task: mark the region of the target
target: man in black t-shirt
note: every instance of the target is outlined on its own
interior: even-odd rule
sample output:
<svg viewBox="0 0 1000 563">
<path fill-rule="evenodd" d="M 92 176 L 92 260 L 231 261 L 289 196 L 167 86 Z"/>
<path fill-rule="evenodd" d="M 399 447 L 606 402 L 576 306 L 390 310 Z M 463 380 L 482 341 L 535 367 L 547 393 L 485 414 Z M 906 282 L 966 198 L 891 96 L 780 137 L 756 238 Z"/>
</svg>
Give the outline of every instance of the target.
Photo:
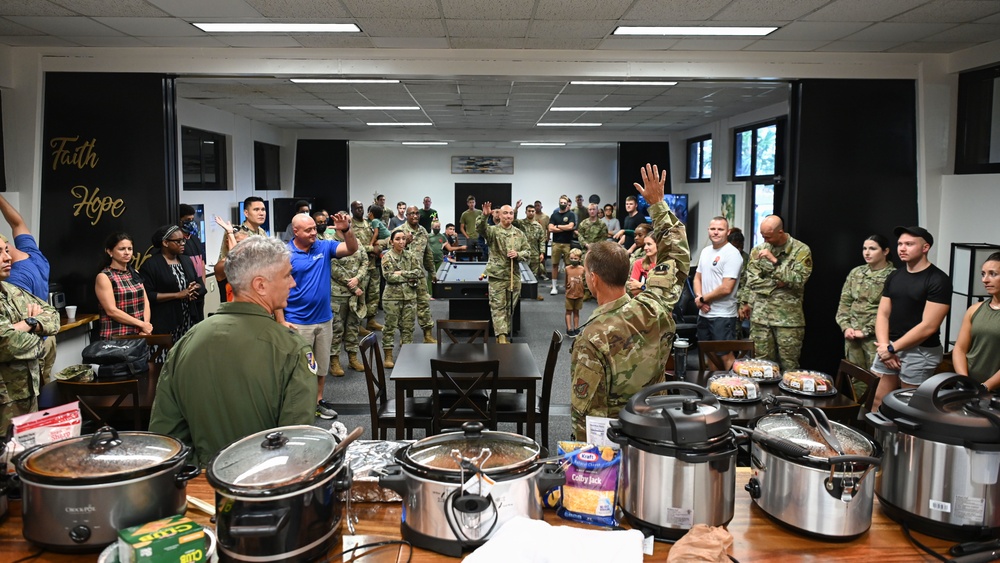
<svg viewBox="0 0 1000 563">
<path fill-rule="evenodd" d="M 636 249 L 633 248 L 635 241 L 633 232 L 636 226 L 646 221 L 645 218 L 638 213 L 637 200 L 634 196 L 627 196 L 625 203 L 625 207 L 627 214 L 622 223 L 622 229 L 615 234 L 613 238 L 623 245 L 627 252 L 630 254 Z"/>
<path fill-rule="evenodd" d="M 896 270 L 887 277 L 878 310 L 875 329 L 877 346 L 877 355 L 870 369 L 880 378 L 872 408 L 876 412 L 884 396 L 899 387 L 915 387 L 931 376 L 942 359 L 943 350 L 940 338 L 940 325 L 949 311 L 952 288 L 951 280 L 944 272 L 929 262 L 927 254 L 933 243 L 933 237 L 925 228 L 915 227 L 897 227 L 893 232 L 898 236 L 897 253 L 906 267 Z"/>
<path fill-rule="evenodd" d="M 566 195 L 561 195 L 559 202 L 559 209 L 551 214 L 549 219 L 548 230 L 552 235 L 552 283 L 550 295 L 558 295 L 557 282 L 560 259 L 567 267 L 569 263 L 569 253 L 577 220 L 576 216 L 570 209 L 570 198 Z"/>
</svg>

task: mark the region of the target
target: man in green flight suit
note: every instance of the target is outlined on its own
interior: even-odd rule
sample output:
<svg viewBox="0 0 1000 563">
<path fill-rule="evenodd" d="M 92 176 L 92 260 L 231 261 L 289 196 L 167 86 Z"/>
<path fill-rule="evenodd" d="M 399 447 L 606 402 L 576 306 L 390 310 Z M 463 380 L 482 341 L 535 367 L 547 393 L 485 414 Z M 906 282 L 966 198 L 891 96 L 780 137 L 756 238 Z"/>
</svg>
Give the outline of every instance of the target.
<svg viewBox="0 0 1000 563">
<path fill-rule="evenodd" d="M 648 385 L 663 381 L 665 366 L 671 350 L 675 327 L 671 312 L 679 297 L 690 266 L 690 251 L 684 227 L 662 199 L 667 171 L 659 172 L 658 167 L 647 164 L 641 171 L 643 185 L 633 184 L 648 201 L 656 202 L 649 209 L 653 222 L 653 236 L 657 242 L 656 266 L 647 280 L 647 289 L 633 299 L 625 292 L 625 283 L 628 278 L 628 254 L 619 244 L 609 241 L 593 244 L 585 260 L 585 275 L 599 306 L 584 325 L 571 350 L 571 414 L 575 439 L 586 440 L 586 416 L 614 418 L 632 395 Z"/>
<path fill-rule="evenodd" d="M 429 234 L 419 223 L 419 211 L 416 206 L 411 206 L 406 209 L 406 222 L 398 228 L 410 237 L 407 248 L 422 265 L 424 270 L 424 278 L 436 281 L 436 272 L 434 265 L 432 252 L 429 246 Z M 418 324 L 423 330 L 423 343 L 436 343 L 437 341 L 433 336 L 433 321 L 430 311 L 430 296 L 426 281 L 417 288 L 416 316 Z"/>
<path fill-rule="evenodd" d="M 286 307 L 290 289 L 295 285 L 287 246 L 275 239 L 251 235 L 228 252 L 225 272 L 234 292 L 234 301 L 221 304 L 217 313 L 194 326 L 170 351 L 159 379 L 149 427 L 150 432 L 170 435 L 193 447 L 193 463 L 204 467 L 217 452 L 234 441 L 256 432 L 280 426 L 313 424 L 317 392 L 317 363 L 312 348 L 293 331 L 274 320 L 274 311 Z"/>
<path fill-rule="evenodd" d="M 750 337 L 754 342 L 756 358 L 777 362 L 783 372 L 798 368 L 805 327 L 803 307 L 804 287 L 812 271 L 813 266 L 810 248 L 802 242 L 793 238 L 783 230 L 783 223 L 779 216 L 770 215 L 761 223 L 760 232 L 764 242 L 752 249 L 746 268 L 746 284 L 739 287 L 739 304 L 738 315 L 741 320 L 749 318 L 751 322 Z"/>
<path fill-rule="evenodd" d="M 500 225 L 487 226 L 486 218 L 492 214 L 492 204 L 487 201 L 482 206 L 483 213 L 477 220 L 477 233 L 486 240 L 489 247 L 489 258 L 484 274 L 488 279 L 488 296 L 494 330 L 498 343 L 508 343 L 511 332 L 512 314 L 520 295 L 521 287 L 520 267 L 518 262 L 528 261 L 531 253 L 527 239 L 522 231 L 512 226 L 515 211 L 507 204 L 500 208 Z"/>
</svg>

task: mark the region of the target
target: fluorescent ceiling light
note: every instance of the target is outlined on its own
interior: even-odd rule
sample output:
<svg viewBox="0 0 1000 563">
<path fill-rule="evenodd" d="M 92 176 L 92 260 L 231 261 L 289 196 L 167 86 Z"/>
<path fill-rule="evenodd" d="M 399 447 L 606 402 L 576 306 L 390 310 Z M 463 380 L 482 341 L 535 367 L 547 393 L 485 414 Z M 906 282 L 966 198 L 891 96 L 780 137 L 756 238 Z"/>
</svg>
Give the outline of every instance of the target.
<svg viewBox="0 0 1000 563">
<path fill-rule="evenodd" d="M 545 127 L 598 127 L 602 125 L 602 123 L 589 123 L 576 122 L 572 123 L 536 123 L 536 126 Z"/>
<path fill-rule="evenodd" d="M 356 24 L 310 23 L 269 23 L 262 22 L 258 23 L 193 23 L 193 25 L 206 32 L 266 33 L 357 33 L 361 31 Z"/>
<path fill-rule="evenodd" d="M 565 146 L 567 143 L 559 142 L 521 142 L 519 146 Z"/>
<path fill-rule="evenodd" d="M 338 110 L 349 111 L 355 111 L 378 110 L 386 111 L 397 110 L 419 110 L 420 106 L 338 106 Z"/>
<path fill-rule="evenodd" d="M 675 81 L 632 81 L 618 80 L 614 81 L 608 80 L 595 80 L 591 81 L 571 81 L 571 85 L 610 85 L 615 86 L 619 85 L 638 86 L 672 86 L 678 83 Z"/>
<path fill-rule="evenodd" d="M 433 146 L 448 145 L 448 142 L 434 141 L 423 141 L 419 142 L 402 142 L 402 145 L 421 146 Z"/>
<path fill-rule="evenodd" d="M 293 78 L 289 81 L 299 84 L 394 84 L 399 83 L 399 80 L 393 79 L 377 79 L 347 78 L 335 79 L 329 78 Z"/>
<path fill-rule="evenodd" d="M 626 112 L 631 110 L 631 107 L 553 107 L 548 110 L 554 112 L 578 112 L 601 111 L 615 111 Z"/>
<path fill-rule="evenodd" d="M 430 122 L 370 122 L 366 124 L 369 126 L 430 126 L 434 124 Z"/>
<path fill-rule="evenodd" d="M 721 27 L 707 26 L 679 27 L 645 26 L 620 26 L 613 31 L 613 35 L 647 35 L 670 36 L 766 36 L 779 28 L 776 27 L 752 27 L 730 26 Z"/>
</svg>

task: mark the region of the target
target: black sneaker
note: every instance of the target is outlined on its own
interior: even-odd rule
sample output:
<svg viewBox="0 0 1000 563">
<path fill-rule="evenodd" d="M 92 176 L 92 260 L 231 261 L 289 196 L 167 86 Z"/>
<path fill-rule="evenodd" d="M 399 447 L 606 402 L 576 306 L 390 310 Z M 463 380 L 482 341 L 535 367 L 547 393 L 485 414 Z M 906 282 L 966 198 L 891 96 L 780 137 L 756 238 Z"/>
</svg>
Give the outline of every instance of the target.
<svg viewBox="0 0 1000 563">
<path fill-rule="evenodd" d="M 332 404 L 325 400 L 321 400 L 317 403 L 315 415 L 320 418 L 327 420 L 337 419 L 338 413 L 332 408 Z"/>
</svg>

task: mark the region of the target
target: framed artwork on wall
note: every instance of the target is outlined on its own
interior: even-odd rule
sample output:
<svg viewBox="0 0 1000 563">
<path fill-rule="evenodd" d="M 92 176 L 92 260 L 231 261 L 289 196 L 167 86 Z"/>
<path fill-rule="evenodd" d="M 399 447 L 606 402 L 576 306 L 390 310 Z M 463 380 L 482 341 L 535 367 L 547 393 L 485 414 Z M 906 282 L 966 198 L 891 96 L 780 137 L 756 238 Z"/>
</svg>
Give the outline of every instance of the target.
<svg viewBox="0 0 1000 563">
<path fill-rule="evenodd" d="M 730 225 L 733 225 L 735 220 L 736 206 L 736 198 L 735 194 L 721 194 L 721 208 L 720 215 L 726 218 Z"/>
<path fill-rule="evenodd" d="M 513 157 L 473 156 L 452 156 L 451 174 L 513 174 Z"/>
</svg>

